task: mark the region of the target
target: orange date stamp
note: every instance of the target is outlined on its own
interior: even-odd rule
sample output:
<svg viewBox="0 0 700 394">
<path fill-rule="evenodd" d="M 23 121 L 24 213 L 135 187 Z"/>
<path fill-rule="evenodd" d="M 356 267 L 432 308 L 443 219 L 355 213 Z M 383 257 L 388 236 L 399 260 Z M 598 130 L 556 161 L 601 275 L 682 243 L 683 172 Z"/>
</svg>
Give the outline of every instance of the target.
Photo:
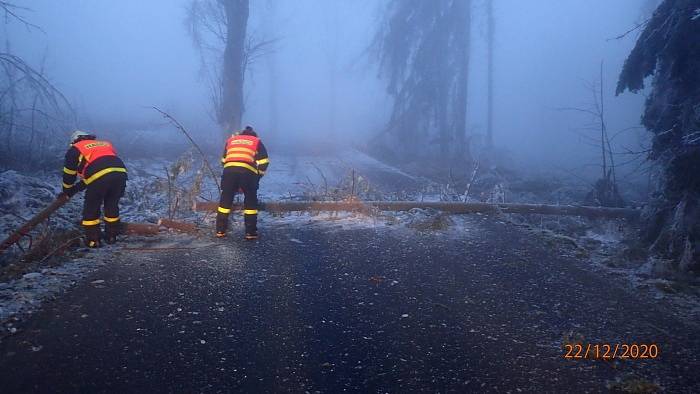
<svg viewBox="0 0 700 394">
<path fill-rule="evenodd" d="M 642 344 L 633 343 L 629 344 L 625 343 L 615 343 L 617 344 L 603 343 L 598 344 L 590 343 L 586 344 L 580 343 L 564 344 L 564 353 L 563 357 L 566 359 L 589 359 L 602 360 L 625 359 L 641 360 L 642 359 L 655 359 L 659 357 L 660 351 L 659 347 L 656 343 Z"/>
</svg>

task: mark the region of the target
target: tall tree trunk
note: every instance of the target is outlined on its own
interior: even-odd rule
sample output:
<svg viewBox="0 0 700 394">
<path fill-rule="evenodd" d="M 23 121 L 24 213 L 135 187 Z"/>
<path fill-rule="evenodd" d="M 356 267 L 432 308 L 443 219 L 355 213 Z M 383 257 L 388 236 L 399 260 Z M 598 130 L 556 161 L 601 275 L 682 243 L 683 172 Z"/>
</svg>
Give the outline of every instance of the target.
<svg viewBox="0 0 700 394">
<path fill-rule="evenodd" d="M 495 23 L 493 13 L 493 0 L 488 0 L 487 3 L 487 119 L 486 142 L 486 146 L 490 148 L 493 146 L 493 57 L 494 35 Z"/>
<path fill-rule="evenodd" d="M 454 112 L 456 116 L 454 127 L 454 131 L 455 141 L 457 142 L 456 157 L 457 161 L 468 161 L 470 152 L 467 146 L 467 115 L 469 74 L 470 36 L 471 0 L 464 0 L 453 2 L 455 28 L 456 50 L 459 51 L 458 58 L 459 65 L 456 83 L 456 92 Z"/>
<path fill-rule="evenodd" d="M 249 13 L 249 0 L 220 0 L 224 7 L 227 20 L 227 30 L 226 45 L 224 53 L 222 76 L 222 94 L 221 107 L 219 111 L 219 121 L 224 137 L 228 136 L 232 131 L 240 128 L 244 110 L 243 91 L 245 67 L 245 43 L 248 17 Z"/>
</svg>

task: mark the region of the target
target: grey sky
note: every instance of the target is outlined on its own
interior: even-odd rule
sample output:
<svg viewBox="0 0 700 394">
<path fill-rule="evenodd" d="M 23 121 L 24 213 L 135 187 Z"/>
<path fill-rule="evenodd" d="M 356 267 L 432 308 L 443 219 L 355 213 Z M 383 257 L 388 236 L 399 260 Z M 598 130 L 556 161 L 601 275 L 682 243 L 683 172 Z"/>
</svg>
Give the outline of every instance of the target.
<svg viewBox="0 0 700 394">
<path fill-rule="evenodd" d="M 14 51 L 37 64 L 46 53 L 46 70 L 51 80 L 76 104 L 82 119 L 98 122 L 148 123 L 158 119 L 146 106 L 159 105 L 202 131 L 213 127 L 206 83 L 201 79 L 199 54 L 193 46 L 184 24 L 187 0 L 61 0 L 16 1 L 34 10 L 24 15 L 46 32 L 28 31 L 14 22 L 7 30 Z M 572 161 L 585 164 L 595 157 L 596 149 L 582 145 L 580 138 L 571 130 L 586 124 L 586 116 L 556 111 L 557 107 L 586 106 L 591 100 L 584 82 L 597 79 L 599 63 L 604 59 L 605 91 L 611 131 L 638 124 L 644 97 L 627 94 L 614 98 L 615 79 L 636 37 L 635 33 L 621 40 L 606 40 L 632 28 L 649 0 L 496 0 L 495 138 L 498 145 L 545 163 Z M 325 139 L 339 140 L 329 136 L 333 47 L 337 56 L 335 70 L 337 135 L 362 143 L 365 136 L 382 128 L 391 104 L 364 51 L 374 34 L 381 2 L 372 0 L 341 1 L 307 0 L 252 0 L 250 31 L 259 37 L 278 38 L 275 54 L 279 133 L 291 139 L 320 134 Z M 483 0 L 474 0 L 473 51 L 469 116 L 472 132 L 482 133 L 485 122 L 485 98 Z M 262 58 L 246 78 L 247 111 L 243 121 L 256 125 L 263 132 L 270 127 L 270 64 Z M 270 17 L 270 4 L 277 6 L 274 17 Z M 637 138 L 631 133 L 630 144 Z"/>
</svg>

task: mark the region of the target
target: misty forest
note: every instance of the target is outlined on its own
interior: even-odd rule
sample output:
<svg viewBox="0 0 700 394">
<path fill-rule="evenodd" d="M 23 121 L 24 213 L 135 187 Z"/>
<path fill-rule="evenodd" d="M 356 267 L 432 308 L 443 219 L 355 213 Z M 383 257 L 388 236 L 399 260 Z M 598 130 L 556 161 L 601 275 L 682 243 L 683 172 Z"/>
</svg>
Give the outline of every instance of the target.
<svg viewBox="0 0 700 394">
<path fill-rule="evenodd" d="M 0 0 L 0 392 L 617 392 L 621 393 L 700 392 L 700 0 L 92 0 Z"/>
</svg>

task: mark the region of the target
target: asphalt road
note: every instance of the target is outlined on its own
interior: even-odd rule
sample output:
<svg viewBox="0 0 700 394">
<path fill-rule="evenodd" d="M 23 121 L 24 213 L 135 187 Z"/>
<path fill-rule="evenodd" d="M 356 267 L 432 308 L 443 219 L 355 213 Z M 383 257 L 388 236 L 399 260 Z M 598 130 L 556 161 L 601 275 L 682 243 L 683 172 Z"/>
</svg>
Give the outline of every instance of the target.
<svg viewBox="0 0 700 394">
<path fill-rule="evenodd" d="M 156 251 L 116 251 L 110 262 L 32 317 L 17 334 L 0 343 L 0 389 L 3 393 L 28 392 L 365 392 L 562 392 L 607 391 L 613 381 L 624 379 L 639 388 L 654 384 L 670 392 L 700 392 L 698 327 L 675 318 L 663 304 L 631 291 L 623 278 L 595 271 L 564 246 L 552 246 L 494 218 L 473 216 L 464 234 L 421 233 L 405 229 L 370 229 L 330 230 L 313 226 L 273 228 L 272 222 L 265 223 L 260 241 L 247 243 L 232 238 L 193 250 Z M 563 343 L 569 338 L 589 343 L 657 343 L 661 352 L 655 360 L 565 360 Z"/>
</svg>

